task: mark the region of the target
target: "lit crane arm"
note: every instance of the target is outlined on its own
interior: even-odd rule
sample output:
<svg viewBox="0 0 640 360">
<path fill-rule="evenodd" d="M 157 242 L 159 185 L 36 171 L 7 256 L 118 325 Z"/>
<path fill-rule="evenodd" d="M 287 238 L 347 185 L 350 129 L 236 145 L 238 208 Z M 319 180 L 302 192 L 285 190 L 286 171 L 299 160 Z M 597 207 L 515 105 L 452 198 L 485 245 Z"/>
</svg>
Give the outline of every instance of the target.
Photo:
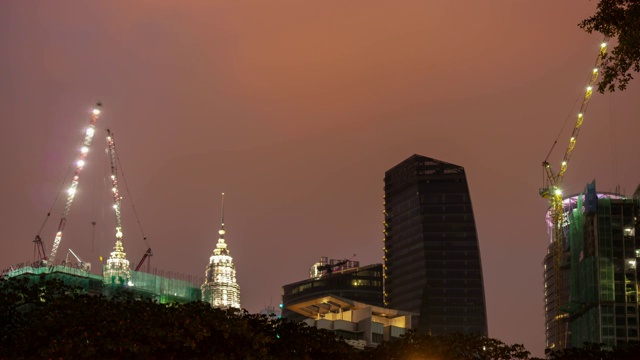
<svg viewBox="0 0 640 360">
<path fill-rule="evenodd" d="M 596 61 L 595 66 L 591 74 L 590 80 L 585 90 L 584 98 L 575 122 L 572 133 L 561 164 L 559 172 L 555 175 L 547 159 L 543 163 L 545 176 L 543 187 L 540 191 L 540 195 L 549 199 L 549 203 L 550 207 L 549 212 L 551 220 L 552 232 L 551 236 L 553 256 L 554 292 L 555 295 L 553 311 L 556 319 L 554 325 L 556 331 L 554 344 L 551 346 L 564 346 L 564 341 L 562 337 L 564 322 L 561 320 L 565 318 L 566 313 L 563 309 L 563 300 L 562 296 L 563 286 L 562 268 L 563 264 L 564 246 L 566 242 L 564 239 L 563 226 L 565 217 L 564 212 L 563 199 L 563 195 L 560 187 L 567 169 L 568 164 L 575 147 L 577 138 L 584 121 L 584 116 L 590 99 L 593 93 L 593 87 L 596 83 L 599 75 L 599 67 L 606 52 L 607 44 L 606 45 L 607 37 L 601 44 Z"/>
<path fill-rule="evenodd" d="M 578 138 L 579 133 L 584 121 L 584 115 L 587 109 L 588 104 L 593 93 L 593 89 L 596 84 L 599 77 L 599 68 L 606 53 L 607 49 L 607 45 L 608 37 L 600 44 L 600 50 L 596 59 L 594 68 L 593 68 L 589 82 L 586 87 L 582 103 L 567 147 L 558 173 L 554 174 L 549 163 L 544 160 L 543 165 L 547 177 L 545 189 L 541 190 L 542 197 L 549 197 L 550 193 L 555 191 L 561 185 Z"/>
<path fill-rule="evenodd" d="M 80 175 L 84 166 L 87 155 L 95 132 L 95 124 L 97 121 L 101 112 L 100 108 L 101 104 L 97 104 L 96 108 L 93 109 L 89 123 L 79 155 L 75 163 L 76 167 L 70 188 L 67 191 L 67 197 L 65 205 L 54 241 L 51 253 L 49 258 L 52 262 L 55 258 L 56 254 L 61 241 L 63 232 L 70 209 L 73 202 L 79 181 Z"/>
<path fill-rule="evenodd" d="M 122 230 L 121 211 L 121 196 L 119 195 L 118 176 L 117 178 L 116 155 L 115 144 L 113 138 L 113 136 L 109 129 L 107 129 L 108 137 L 107 135 L 108 150 L 111 166 L 111 173 L 112 189 L 114 201 L 113 207 L 115 211 L 116 223 L 116 237 L 117 241 L 121 241 L 123 236 Z"/>
</svg>

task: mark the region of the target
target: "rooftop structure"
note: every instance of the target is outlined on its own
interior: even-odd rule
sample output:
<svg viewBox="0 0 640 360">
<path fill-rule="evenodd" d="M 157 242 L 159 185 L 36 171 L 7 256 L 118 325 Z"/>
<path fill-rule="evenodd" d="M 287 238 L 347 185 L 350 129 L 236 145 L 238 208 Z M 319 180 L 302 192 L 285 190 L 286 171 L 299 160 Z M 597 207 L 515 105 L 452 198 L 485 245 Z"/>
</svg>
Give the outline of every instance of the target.
<svg viewBox="0 0 640 360">
<path fill-rule="evenodd" d="M 334 295 L 316 297 L 306 301 L 287 306 L 288 309 L 306 317 L 303 322 L 310 326 L 331 331 L 340 336 L 353 346 L 362 349 L 369 347 L 376 346 L 384 341 L 389 341 L 398 338 L 411 328 L 412 317 L 416 314 L 376 306 L 335 296 Z"/>
<path fill-rule="evenodd" d="M 321 257 L 319 262 L 315 263 L 310 270 L 310 278 L 320 278 L 324 276 L 330 275 L 335 272 L 340 272 L 348 269 L 355 268 L 359 267 L 359 261 L 353 261 L 350 259 L 328 259 L 328 257 Z"/>
<path fill-rule="evenodd" d="M 311 313 L 305 315 L 292 310 L 292 306 L 324 296 L 335 296 L 376 306 L 382 307 L 382 264 L 374 264 L 372 265 L 347 269 L 320 277 L 313 277 L 283 286 L 282 302 L 283 306 L 282 317 L 292 321 L 302 321 L 304 318 L 315 315 Z"/>
</svg>

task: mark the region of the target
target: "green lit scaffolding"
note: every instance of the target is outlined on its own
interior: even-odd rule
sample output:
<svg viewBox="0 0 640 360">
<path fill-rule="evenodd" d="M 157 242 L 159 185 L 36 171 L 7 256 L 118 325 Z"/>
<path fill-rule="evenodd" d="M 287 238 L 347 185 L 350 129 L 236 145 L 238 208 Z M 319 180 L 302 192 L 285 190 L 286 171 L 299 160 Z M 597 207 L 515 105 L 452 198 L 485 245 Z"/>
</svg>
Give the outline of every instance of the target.
<svg viewBox="0 0 640 360">
<path fill-rule="evenodd" d="M 637 338 L 637 290 L 635 229 L 636 205 L 632 199 L 601 197 L 590 202 L 587 196 L 583 202 L 582 196 L 578 196 L 578 205 L 570 214 L 570 248 L 571 255 L 570 278 L 570 299 L 568 309 L 572 344 L 579 347 L 586 342 L 602 343 L 609 347 L 616 346 L 618 341 L 625 341 L 630 338 Z"/>
<path fill-rule="evenodd" d="M 23 265 L 10 269 L 3 276 L 7 278 L 14 277 L 27 278 L 31 281 L 37 283 L 48 280 L 57 279 L 67 285 L 79 288 L 89 293 L 96 294 L 112 295 L 118 292 L 127 291 L 137 296 L 152 299 L 161 303 L 201 301 L 201 293 L 198 278 L 181 274 L 156 270 L 154 274 L 129 270 L 126 277 L 124 275 L 120 278 L 129 278 L 126 283 L 117 280 L 118 274 L 109 278 L 94 274 L 74 264 L 64 263 L 53 265 L 44 265 L 34 264 Z"/>
</svg>

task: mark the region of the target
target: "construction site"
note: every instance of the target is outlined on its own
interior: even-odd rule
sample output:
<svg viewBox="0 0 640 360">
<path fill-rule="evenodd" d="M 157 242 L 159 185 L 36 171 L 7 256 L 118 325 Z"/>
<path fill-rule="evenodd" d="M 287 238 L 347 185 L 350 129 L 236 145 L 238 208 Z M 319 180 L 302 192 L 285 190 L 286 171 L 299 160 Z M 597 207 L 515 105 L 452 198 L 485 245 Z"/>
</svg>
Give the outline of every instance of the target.
<svg viewBox="0 0 640 360">
<path fill-rule="evenodd" d="M 543 185 L 539 194 L 550 202 L 546 220 L 549 243 L 547 253 L 543 260 L 546 348 L 556 350 L 582 346 L 586 343 L 603 344 L 610 349 L 625 342 L 639 340 L 638 305 L 638 276 L 636 264 L 640 259 L 640 244 L 638 215 L 640 211 L 640 185 L 630 197 L 619 192 L 596 192 L 595 180 L 587 185 L 582 193 L 568 196 L 563 193 L 563 180 L 575 148 L 580 130 L 584 123 L 587 107 L 599 78 L 601 64 L 606 54 L 609 39 L 605 38 L 601 44 L 595 63 L 585 87 L 581 104 L 558 173 L 554 172 L 548 161 L 557 139 L 543 163 Z"/>
<path fill-rule="evenodd" d="M 57 258 L 58 250 L 62 241 L 66 224 L 81 178 L 96 130 L 96 124 L 101 114 L 101 106 L 99 102 L 91 112 L 89 123 L 85 131 L 80 149 L 75 161 L 71 183 L 67 189 L 63 192 L 66 196 L 63 209 L 53 242 L 51 252 L 47 254 L 45 244 L 41 236 L 49 215 L 48 213 L 40 230 L 33 241 L 34 257 L 32 261 L 20 263 L 1 270 L 0 278 L 26 278 L 35 283 L 54 279 L 92 294 L 100 294 L 109 295 L 115 292 L 126 290 L 142 298 L 152 299 L 161 303 L 200 301 L 203 278 L 150 268 L 151 248 L 145 236 L 142 236 L 148 248 L 135 268 L 131 266 L 124 250 L 122 216 L 122 197 L 120 191 L 120 181 L 122 174 L 119 170 L 119 161 L 113 135 L 108 129 L 106 138 L 110 172 L 110 181 L 115 219 L 113 230 L 114 246 L 109 258 L 101 265 L 99 274 L 95 274 L 90 263 L 83 261 L 70 247 L 64 260 Z M 146 262 L 146 271 L 142 271 Z"/>
<path fill-rule="evenodd" d="M 560 342 L 566 348 L 580 346 L 585 343 L 602 343 L 611 348 L 621 342 L 638 340 L 638 287 L 637 262 L 640 255 L 640 240 L 637 220 L 640 208 L 640 191 L 629 197 L 620 194 L 597 192 L 594 181 L 586 186 L 582 193 L 564 199 L 563 206 L 567 219 L 563 224 L 562 263 L 558 277 L 554 269 L 553 243 L 549 247 L 549 251 L 544 260 L 545 298 L 545 318 L 548 348 Z M 561 282 L 560 294 L 556 294 L 556 280 L 560 276 Z M 549 212 L 547 216 L 549 230 L 553 229 Z M 560 297 L 559 306 L 555 303 Z"/>
<path fill-rule="evenodd" d="M 226 121 L 224 132 L 217 121 L 210 121 L 219 109 L 210 108 L 210 98 L 200 98 L 211 91 L 189 84 L 188 89 L 198 96 L 184 95 L 186 100 L 181 102 L 174 97 L 182 93 L 169 86 L 165 97 L 155 97 L 143 104 L 121 109 L 152 109 L 142 117 L 137 111 L 123 120 L 133 124 L 123 134 L 132 134 L 138 148 L 134 152 L 138 164 L 154 161 L 154 166 L 140 166 L 148 194 L 143 198 L 148 207 L 159 213 L 153 222 L 165 244 L 173 249 L 181 244 L 185 254 L 167 256 L 166 266 L 191 266 L 202 251 L 193 244 L 204 235 L 193 230 L 202 227 L 210 202 L 203 199 L 210 188 L 236 183 L 239 189 L 252 190 L 244 194 L 247 242 L 245 258 L 251 265 L 245 276 L 255 282 L 245 288 L 248 299 L 271 295 L 281 289 L 285 305 L 290 302 L 296 306 L 282 313 L 305 318 L 327 316 L 328 320 L 357 319 L 365 304 L 373 305 L 366 311 L 379 313 L 382 317 L 391 306 L 387 303 L 389 286 L 394 280 L 387 280 L 388 224 L 386 220 L 374 231 L 379 236 L 380 227 L 385 235 L 372 251 L 369 233 L 358 233 L 374 221 L 362 214 L 377 204 L 367 203 L 372 194 L 379 194 L 380 168 L 406 149 L 436 150 L 458 162 L 457 159 L 473 165 L 475 186 L 482 183 L 482 171 L 485 171 L 486 183 L 479 188 L 478 219 L 487 240 L 482 264 L 478 252 L 477 269 L 449 269 L 449 277 L 453 271 L 485 271 L 491 283 L 461 277 L 447 283 L 444 275 L 435 276 L 443 285 L 437 288 L 450 298 L 453 289 L 465 295 L 476 290 L 483 302 L 473 305 L 483 309 L 491 302 L 495 319 L 491 336 L 516 336 L 513 329 L 534 334 L 529 341 L 553 350 L 580 347 L 585 343 L 604 343 L 609 348 L 628 341 L 640 341 L 639 289 L 638 261 L 640 261 L 640 185 L 631 196 L 622 191 L 597 191 L 595 181 L 583 177 L 570 184 L 564 181 L 567 174 L 597 174 L 602 190 L 606 189 L 600 165 L 587 165 L 579 171 L 572 155 L 591 147 L 591 156 L 586 158 L 596 164 L 592 145 L 603 139 L 601 127 L 587 142 L 587 135 L 578 138 L 585 123 L 591 129 L 588 106 L 601 77 L 601 65 L 607 54 L 609 38 L 597 39 L 589 47 L 588 66 L 585 66 L 586 82 L 571 82 L 581 91 L 567 123 L 570 134 L 563 143 L 559 135 L 545 159 L 546 149 L 532 163 L 524 156 L 539 144 L 539 137 L 556 131 L 556 122 L 542 122 L 548 115 L 545 111 L 557 109 L 544 102 L 544 106 L 533 106 L 543 101 L 531 94 L 545 92 L 554 103 L 559 91 L 555 79 L 568 76 L 563 68 L 572 68 L 579 54 L 565 54 L 550 65 L 546 63 L 549 55 L 569 44 L 572 52 L 587 40 L 577 41 L 572 45 L 571 35 L 566 35 L 565 44 L 526 54 L 534 55 L 525 72 L 517 68 L 501 74 L 473 70 L 471 86 L 453 81 L 466 76 L 457 74 L 459 70 L 483 68 L 483 63 L 462 64 L 446 60 L 457 66 L 450 76 L 445 72 L 427 76 L 427 70 L 439 69 L 440 64 L 423 65 L 435 57 L 428 51 L 416 69 L 425 69 L 425 86 L 398 88 L 393 97 L 387 93 L 388 83 L 381 85 L 380 98 L 363 98 L 361 108 L 373 112 L 362 116 L 336 107 L 328 99 L 319 109 L 328 109 L 326 114 L 317 115 L 318 106 L 310 106 L 308 112 L 292 114 L 275 110 L 268 98 L 275 95 L 270 92 L 269 81 L 263 81 L 264 87 L 247 93 L 246 99 L 260 99 L 256 117 L 253 113 L 245 116 L 262 122 Z M 81 289 L 90 294 L 112 295 L 123 290 L 159 303 L 209 301 L 214 306 L 240 307 L 240 286 L 236 283 L 236 270 L 225 241 L 224 206 L 223 206 L 218 241 L 200 277 L 150 267 L 154 253 L 143 231 L 144 250 L 133 249 L 130 227 L 123 225 L 123 213 L 140 223 L 135 212 L 123 211 L 123 192 L 129 200 L 113 134 L 109 131 L 101 138 L 106 139 L 105 155 L 108 167 L 95 166 L 86 156 L 104 150 L 95 145 L 103 104 L 79 114 L 84 128 L 60 119 L 70 115 L 67 109 L 58 112 L 50 104 L 35 114 L 39 117 L 16 106 L 16 124 L 25 124 L 22 133 L 5 131 L 8 137 L 20 139 L 19 146 L 9 146 L 6 169 L 20 169 L 20 177 L 7 175 L 6 194 L 20 193 L 20 197 L 5 197 L 7 228 L 20 228 L 25 234 L 15 231 L 6 235 L 5 249 L 33 247 L 33 255 L 28 261 L 21 261 L 28 257 L 5 250 L 13 265 L 0 268 L 0 280 L 20 277 L 39 284 L 52 279 Z M 415 199 L 415 209 L 432 205 L 431 224 L 417 218 L 410 224 L 420 231 L 430 225 L 442 228 L 443 239 L 452 233 L 476 233 L 469 192 L 460 196 L 464 205 L 444 204 L 453 194 L 423 194 Z M 83 204 L 80 190 L 92 187 L 86 173 L 99 167 L 109 173 L 100 179 L 107 188 L 98 190 L 107 195 L 108 234 L 91 237 L 89 222 L 73 236 L 68 224 L 76 223 L 80 214 L 72 214 L 72 207 L 88 213 L 92 210 L 77 206 Z M 321 245 L 323 250 L 362 245 L 371 256 L 380 256 L 385 263 L 361 267 L 353 258 L 332 259 L 324 257 L 309 269 L 309 279 L 294 281 L 291 274 L 294 262 L 304 262 L 302 250 Z M 541 198 L 522 205 L 518 199 L 517 210 L 509 208 L 525 190 L 537 198 L 538 184 L 522 182 L 523 175 L 542 160 L 543 183 L 538 192 Z M 60 169 L 57 150 L 62 147 L 73 151 L 75 156 L 58 156 L 73 163 L 60 188 L 53 189 L 61 172 L 43 171 L 43 164 Z M 271 127 L 270 121 L 312 118 L 325 126 L 322 136 L 306 139 L 318 129 L 307 130 L 302 120 Z M 45 227 L 50 211 L 38 231 L 40 223 L 31 224 L 32 211 L 44 212 L 51 199 L 56 206 L 55 223 Z M 508 46 L 496 45 L 496 49 L 513 50 L 514 54 L 496 52 L 507 65 L 520 64 L 515 55 L 526 42 L 519 38 Z M 53 136 L 48 131 L 69 134 L 68 128 L 82 129 L 80 143 L 57 145 L 66 138 Z M 444 250 L 431 253 L 432 269 L 446 275 Z M 400 248 L 395 266 L 410 255 L 423 255 L 405 244 L 395 245 Z M 392 68 L 408 68 L 403 62 L 392 67 L 387 62 L 372 70 L 371 80 Z M 416 288 L 414 278 L 404 284 L 396 281 L 398 297 Z M 256 85 L 256 75 L 239 67 L 238 73 L 248 78 L 234 84 Z M 469 265 L 470 254 L 460 241 L 458 259 L 448 259 Z M 353 64 L 364 64 L 385 53 L 377 50 L 361 59 L 353 59 Z M 428 102 L 416 96 L 408 106 L 417 89 L 434 90 Z M 469 212 L 444 214 L 445 206 L 464 206 Z M 406 270 L 420 280 L 426 277 L 415 272 L 415 263 L 407 261 Z M 377 105 L 401 99 L 395 106 L 379 109 L 365 102 L 370 101 Z M 373 119 L 371 123 L 352 123 L 333 115 L 347 113 L 345 120 Z M 612 138 L 611 142 L 637 148 L 637 142 Z M 323 94 L 334 94 L 335 81 L 328 79 Z M 512 164 L 508 167 L 492 168 L 486 159 Z M 288 93 L 276 98 L 291 112 Z M 344 293 L 326 301 L 321 297 L 336 289 Z M 470 55 L 451 54 L 458 59 L 474 59 L 479 51 L 469 52 Z M 255 111 L 244 100 L 225 102 Z M 441 297 L 441 308 L 452 314 L 452 304 Z M 25 149 L 24 143 L 46 143 L 36 150 Z M 341 94 L 340 101 L 352 106 L 351 95 Z M 446 182 L 442 179 L 428 180 L 441 189 Z M 93 237 L 106 248 L 93 251 Z M 220 169 L 235 166 L 222 180 Z M 347 89 L 360 96 L 370 89 Z M 461 303 L 459 314 L 472 308 L 467 303 Z M 532 279 L 520 274 L 531 270 L 537 276 Z M 119 84 L 112 92 L 120 97 L 123 93 Z M 57 106 L 70 106 L 68 101 L 53 101 Z M 262 117 L 261 110 L 273 111 L 271 117 Z M 234 121 L 238 107 L 228 109 Z M 317 74 L 317 69 L 299 71 L 306 74 Z M 403 84 L 390 76 L 389 84 Z M 154 246 L 159 258 L 161 253 L 170 253 Z M 564 154 L 552 159 L 554 149 Z M 408 47 L 398 45 L 389 54 Z M 311 147 L 313 157 L 301 151 Z M 442 170 L 451 179 L 453 169 Z M 460 325 L 469 328 L 469 321 L 458 321 Z M 300 89 L 311 88 L 307 82 L 300 84 Z M 485 291 L 493 297 L 485 304 Z M 243 64 L 253 71 L 253 61 Z M 172 112 L 164 106 L 178 104 Z M 450 87 L 452 93 L 438 100 Z M 479 84 L 493 90 L 477 90 Z M 185 128 L 191 131 L 171 137 Z M 551 37 L 556 42 L 562 29 Z M 443 325 L 453 322 L 442 316 Z M 69 99 L 77 99 L 77 94 L 67 94 Z M 39 137 L 30 137 L 38 127 Z M 32 165 L 27 169 L 18 167 L 24 163 Z M 628 177 L 637 178 L 637 168 Z M 536 243 L 539 249 L 522 245 Z M 45 121 L 44 113 L 56 120 Z M 40 122 L 30 124 L 27 120 L 35 118 Z M 41 92 L 50 97 L 51 88 Z M 94 95 L 95 89 L 81 89 Z M 336 125 L 324 120 L 336 118 Z M 33 95 L 26 90 L 22 99 Z M 34 40 L 16 42 L 21 46 Z M 526 325 L 538 321 L 539 327 Z M 407 328 L 416 322 L 405 321 Z M 366 83 L 362 78 L 352 84 Z M 182 54 L 179 49 L 167 53 Z M 412 73 L 406 78 L 420 78 Z M 389 214 L 375 214 L 382 219 Z M 255 41 L 260 44 L 269 44 L 269 41 Z M 329 197 L 326 189 L 335 190 Z M 330 213 L 335 219 L 324 219 Z M 523 33 L 533 33 L 529 27 Z M 520 242 L 512 247 L 516 237 Z M 268 160 L 281 159 L 273 164 Z"/>
</svg>

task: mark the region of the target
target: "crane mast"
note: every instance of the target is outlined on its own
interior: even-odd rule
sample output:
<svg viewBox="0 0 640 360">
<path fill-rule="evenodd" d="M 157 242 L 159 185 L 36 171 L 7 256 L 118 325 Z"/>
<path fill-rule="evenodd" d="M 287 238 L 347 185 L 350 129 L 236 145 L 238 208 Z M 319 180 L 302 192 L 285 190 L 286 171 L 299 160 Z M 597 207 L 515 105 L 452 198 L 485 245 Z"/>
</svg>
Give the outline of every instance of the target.
<svg viewBox="0 0 640 360">
<path fill-rule="evenodd" d="M 107 150 L 109 155 L 111 171 L 112 188 L 114 203 L 113 207 L 115 211 L 116 223 L 116 245 L 112 254 L 112 258 L 108 259 L 108 264 L 120 264 L 120 266 L 128 272 L 129 267 L 129 263 L 125 258 L 122 242 L 123 235 L 121 213 L 121 203 L 122 197 L 120 196 L 119 189 L 117 163 L 118 159 L 113 135 L 109 129 L 107 129 L 107 142 L 108 146 Z M 142 258 L 134 270 L 137 271 L 141 268 L 142 264 L 153 255 L 147 241 L 146 236 L 143 235 L 143 238 L 148 247 Z M 126 178 L 124 182 L 126 188 Z"/>
<path fill-rule="evenodd" d="M 108 128 L 107 133 L 108 152 L 110 160 L 111 174 L 112 189 L 114 201 L 113 207 L 115 211 L 116 223 L 116 240 L 121 242 L 123 235 L 122 231 L 121 208 L 121 197 L 119 193 L 118 179 L 117 174 L 116 158 L 115 145 L 112 134 Z"/>
<path fill-rule="evenodd" d="M 570 159 L 574 150 L 579 132 L 583 124 L 586 110 L 599 76 L 599 68 L 606 53 L 608 37 L 600 45 L 600 49 L 588 83 L 585 89 L 584 97 L 571 134 L 559 171 L 555 174 L 548 161 L 548 156 L 542 164 L 545 172 L 544 184 L 540 191 L 540 195 L 544 198 L 549 199 L 550 209 L 550 216 L 552 227 L 552 244 L 554 291 L 554 309 L 556 336 L 555 346 L 562 348 L 567 342 L 562 338 L 563 332 L 561 325 L 567 315 L 562 313 L 562 300 L 563 279 L 561 272 L 563 263 L 564 241 L 563 225 L 565 221 L 563 205 L 563 197 L 561 187 Z"/>
<path fill-rule="evenodd" d="M 135 271 L 139 271 L 145 261 L 146 260 L 150 258 L 153 255 L 151 251 L 151 248 L 148 248 L 145 253 L 144 253 L 142 258 L 135 268 Z M 149 265 L 150 263 L 151 262 L 146 263 Z M 147 271 L 149 270 L 147 267 Z"/>
<path fill-rule="evenodd" d="M 106 262 L 106 266 L 103 269 L 103 277 L 113 284 L 128 285 L 132 285 L 129 261 L 126 258 L 126 254 L 122 242 L 123 235 L 122 231 L 121 210 L 121 197 L 119 193 L 117 170 L 117 156 L 113 136 L 109 130 L 107 130 L 107 140 L 108 146 L 107 150 L 109 155 L 111 166 L 111 173 L 112 189 L 114 202 L 113 207 L 115 211 L 116 225 L 116 242 L 110 257 Z"/>
<path fill-rule="evenodd" d="M 86 158 L 95 132 L 95 124 L 97 121 L 101 112 L 100 108 L 102 104 L 98 103 L 92 111 L 90 120 L 84 138 L 80 152 L 75 163 L 75 169 L 70 188 L 67 191 L 67 197 L 65 205 L 53 244 L 52 250 L 49 257 L 52 262 L 55 259 L 61 240 L 71 206 L 73 202 L 79 181 L 80 175 L 84 167 Z M 36 243 L 38 241 L 39 235 L 36 239 Z M 44 251 L 43 246 L 40 251 Z M 46 258 L 41 260 L 47 260 Z"/>
</svg>

